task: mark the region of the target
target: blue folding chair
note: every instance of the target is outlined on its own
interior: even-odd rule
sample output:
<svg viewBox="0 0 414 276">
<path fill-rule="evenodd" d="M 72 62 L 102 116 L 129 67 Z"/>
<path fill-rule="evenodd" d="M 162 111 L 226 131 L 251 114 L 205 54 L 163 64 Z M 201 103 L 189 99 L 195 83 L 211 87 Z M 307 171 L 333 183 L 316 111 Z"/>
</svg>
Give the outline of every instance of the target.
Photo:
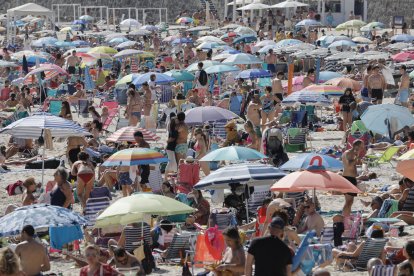
<svg viewBox="0 0 414 276">
<path fill-rule="evenodd" d="M 58 116 L 60 114 L 62 105 L 62 101 L 58 100 L 51 100 L 49 104 L 49 112 L 50 114 Z"/>
<path fill-rule="evenodd" d="M 50 97 L 54 98 L 58 96 L 57 95 L 58 90 L 56 89 L 48 89 L 47 92 L 47 96 Z"/>
<path fill-rule="evenodd" d="M 234 113 L 240 116 L 242 103 L 242 96 L 240 95 L 236 95 L 238 96 L 232 96 L 230 97 L 229 106 L 229 110 Z"/>
</svg>

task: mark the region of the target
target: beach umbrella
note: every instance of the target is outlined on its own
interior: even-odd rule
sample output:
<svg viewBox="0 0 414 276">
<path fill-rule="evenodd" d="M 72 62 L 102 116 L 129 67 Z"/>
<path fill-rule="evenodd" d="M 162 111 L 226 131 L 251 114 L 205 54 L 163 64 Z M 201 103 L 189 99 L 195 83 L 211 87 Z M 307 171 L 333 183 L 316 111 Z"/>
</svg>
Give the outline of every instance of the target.
<svg viewBox="0 0 414 276">
<path fill-rule="evenodd" d="M 391 104 L 382 104 L 380 105 L 373 105 L 368 107 L 361 117 L 361 120 L 364 124 L 366 128 L 376 133 L 386 136 L 392 136 L 393 133 L 404 128 L 406 126 L 410 126 L 414 125 L 414 118 L 408 108 L 402 106 Z"/>
<path fill-rule="evenodd" d="M 207 74 L 217 74 L 222 73 L 239 71 L 240 70 L 238 67 L 222 64 L 218 64 L 220 65 L 215 65 L 211 66 L 206 69 L 205 70 Z"/>
<path fill-rule="evenodd" d="M 11 67 L 17 67 L 20 66 L 16 64 L 16 63 L 8 61 L 2 60 L 0 60 L 0 68 Z M 26 64 L 27 66 L 27 61 Z M 25 57 L 24 58 L 25 60 Z"/>
<path fill-rule="evenodd" d="M 396 54 L 391 57 L 394 61 L 398 62 L 402 62 L 410 60 L 414 60 L 414 52 L 401 52 Z"/>
<path fill-rule="evenodd" d="M 396 170 L 399 173 L 413 181 L 414 181 L 414 169 L 413 171 L 414 165 L 414 160 L 405 160 L 397 163 Z"/>
<path fill-rule="evenodd" d="M 96 53 L 111 54 L 115 54 L 119 52 L 115 49 L 111 47 L 105 46 L 99 46 L 91 49 L 88 53 Z"/>
<path fill-rule="evenodd" d="M 214 65 L 218 65 L 221 64 L 221 63 L 217 61 L 206 60 L 204 61 L 203 62 L 203 68 L 204 70 Z M 196 62 L 188 66 L 185 70 L 189 72 L 194 72 L 198 70 L 198 62 Z"/>
<path fill-rule="evenodd" d="M 211 42 L 223 43 L 223 42 L 220 38 L 213 36 L 203 36 L 199 38 L 195 41 L 198 43 Z"/>
<path fill-rule="evenodd" d="M 365 44 L 370 44 L 373 42 L 369 39 L 364 37 L 359 36 L 357 37 L 352 38 L 352 41 L 356 43 Z"/>
<path fill-rule="evenodd" d="M 344 88 L 342 89 L 350 88 L 354 91 L 360 91 L 361 89 L 361 84 L 357 81 L 351 79 L 349 78 L 342 77 L 338 78 L 332 79 L 324 83 L 324 84 L 338 86 Z"/>
<path fill-rule="evenodd" d="M 72 25 L 85 25 L 88 23 L 84 20 L 74 20 L 72 23 Z"/>
<path fill-rule="evenodd" d="M 305 153 L 298 156 L 288 161 L 281 166 L 280 169 L 286 171 L 293 171 L 302 170 L 306 169 L 313 164 L 314 160 L 320 158 L 322 161 L 322 166 L 324 166 L 326 170 L 334 171 L 338 171 L 343 170 L 343 163 L 336 159 L 327 155 L 318 154 L 314 153 Z"/>
<path fill-rule="evenodd" d="M 48 80 L 58 75 L 68 75 L 68 73 L 62 68 L 57 65 L 53 64 L 42 64 L 37 68 L 36 68 L 28 73 L 25 77 L 25 79 L 29 78 L 31 76 L 36 76 L 40 73 L 45 73 L 45 80 Z"/>
<path fill-rule="evenodd" d="M 142 30 L 146 30 L 152 32 L 158 32 L 159 30 L 160 29 L 156 26 L 152 25 L 145 25 L 139 28 Z"/>
<path fill-rule="evenodd" d="M 187 31 L 192 32 L 196 32 L 209 30 L 212 28 L 209 26 L 198 26 L 196 27 L 195 27 L 187 29 Z"/>
<path fill-rule="evenodd" d="M 395 35 L 389 39 L 392 41 L 399 42 L 409 42 L 409 43 L 414 41 L 414 36 L 406 34 L 398 34 L 400 35 Z"/>
<path fill-rule="evenodd" d="M 53 45 L 59 48 L 70 48 L 75 47 L 75 44 L 73 42 L 67 41 L 58 41 Z"/>
<path fill-rule="evenodd" d="M 352 41 L 342 40 L 334 42 L 328 46 L 328 48 L 345 47 L 354 47 L 358 46 Z"/>
<path fill-rule="evenodd" d="M 167 23 L 165 22 L 159 22 L 159 23 L 155 25 L 158 29 L 158 30 L 162 32 L 166 32 L 168 27 L 169 27 Z"/>
<path fill-rule="evenodd" d="M 188 37 L 180 37 L 182 38 L 177 38 L 172 41 L 173 46 L 174 45 L 179 44 L 186 44 L 193 43 L 193 39 Z"/>
<path fill-rule="evenodd" d="M 257 34 L 256 31 L 248 27 L 240 26 L 235 29 L 234 30 L 235 33 L 242 35 L 255 35 Z"/>
<path fill-rule="evenodd" d="M 123 77 L 119 80 L 117 82 L 115 85 L 115 86 L 119 86 L 126 85 L 130 83 L 132 83 L 133 80 L 137 78 L 140 74 L 129 74 Z"/>
<path fill-rule="evenodd" d="M 193 23 L 194 19 L 193 21 L 193 18 L 187 17 L 182 17 L 178 18 L 175 22 L 178 24 L 182 24 Z"/>
<path fill-rule="evenodd" d="M 132 49 L 126 49 L 128 50 L 123 50 L 117 53 L 112 57 L 117 58 L 124 58 L 132 56 L 139 56 L 141 54 L 145 53 L 144 51 Z"/>
<path fill-rule="evenodd" d="M 244 70 L 239 73 L 236 77 L 236 79 L 251 79 L 264 78 L 268 78 L 272 77 L 272 75 L 268 70 L 260 69 L 247 69 L 249 70 Z"/>
<path fill-rule="evenodd" d="M 157 164 L 166 162 L 169 160 L 163 154 L 155 150 L 147 148 L 130 148 L 123 150 L 119 151 L 110 156 L 102 165 L 103 166 L 111 167 L 116 166 L 131 166 L 153 164 Z"/>
<path fill-rule="evenodd" d="M 237 164 L 223 167 L 213 172 L 198 182 L 194 187 L 194 189 L 207 189 L 211 190 L 220 189 L 228 189 L 230 188 L 229 184 L 236 183 L 241 183 L 246 184 L 249 186 L 254 186 L 271 185 L 276 180 L 286 176 L 286 173 L 275 167 L 270 165 L 257 163 L 244 163 L 242 164 Z"/>
<path fill-rule="evenodd" d="M 215 42 L 204 42 L 200 44 L 200 45 L 195 48 L 199 49 L 202 49 L 207 50 L 216 48 L 226 43 L 222 41 L 221 43 Z"/>
<path fill-rule="evenodd" d="M 240 54 L 236 54 L 229 57 L 222 62 L 223 64 L 238 65 L 260 64 L 262 63 L 262 60 L 253 55 L 244 53 L 238 53 Z"/>
<path fill-rule="evenodd" d="M 37 47 L 39 48 L 45 46 L 54 46 L 55 43 L 59 40 L 53 37 L 42 37 L 32 42 L 31 44 L 33 47 Z"/>
<path fill-rule="evenodd" d="M 82 216 L 69 209 L 57 206 L 42 204 L 36 204 L 32 205 L 20 207 L 12 212 L 0 218 L 0 237 L 14 236 L 19 234 L 25 225 L 32 225 L 35 230 L 39 230 L 51 227 L 61 227 L 87 224 L 88 220 Z"/>
<path fill-rule="evenodd" d="M 244 43 L 251 43 L 257 41 L 257 37 L 254 35 L 249 34 L 247 35 L 243 35 L 233 40 L 233 44 L 238 44 L 243 42 Z"/>
<path fill-rule="evenodd" d="M 128 126 L 119 129 L 106 138 L 106 141 L 113 142 L 135 142 L 134 133 L 137 131 L 141 131 L 144 137 L 144 140 L 149 141 L 156 141 L 160 140 L 160 137 L 159 137 L 154 133 L 146 129 L 133 127 L 132 126 Z"/>
<path fill-rule="evenodd" d="M 228 30 L 235 29 L 239 27 L 241 27 L 241 25 L 237 24 L 232 24 L 234 23 L 230 24 L 229 24 L 225 26 L 219 28 L 222 30 Z M 246 2 L 247 4 L 247 1 Z"/>
<path fill-rule="evenodd" d="M 366 25 L 366 22 L 360 20 L 354 19 L 352 20 L 347 21 L 343 23 L 342 22 L 342 26 L 348 29 L 351 28 L 361 28 L 361 27 Z"/>
<path fill-rule="evenodd" d="M 60 33 L 65 33 L 72 32 L 72 28 L 69 26 L 70 27 L 65 27 L 59 30 Z"/>
<path fill-rule="evenodd" d="M 321 94 L 313 92 L 314 91 L 298 91 L 291 94 L 282 101 L 282 104 L 289 106 L 300 104 L 312 105 L 319 106 L 331 106 L 332 104 L 330 100 L 325 96 Z"/>
<path fill-rule="evenodd" d="M 100 228 L 117 225 L 125 225 L 141 221 L 147 217 L 152 215 L 167 216 L 192 213 L 196 210 L 189 206 L 174 199 L 161 195 L 149 193 L 135 193 L 130 196 L 121 198 L 114 202 L 108 207 L 97 217 L 95 226 Z"/>
<path fill-rule="evenodd" d="M 82 48 L 77 48 L 68 50 L 62 55 L 66 56 L 71 54 L 73 50 L 75 50 L 78 56 L 81 53 L 85 53 L 89 52 L 92 48 L 88 47 L 80 47 Z"/>
<path fill-rule="evenodd" d="M 414 149 L 413 149 L 411 150 L 410 150 L 398 157 L 397 160 L 401 161 L 405 160 L 409 160 L 414 158 Z"/>
<path fill-rule="evenodd" d="M 257 47 L 262 47 L 272 45 L 270 46 L 275 46 L 278 44 L 273 40 L 263 40 L 258 42 L 254 45 Z"/>
<path fill-rule="evenodd" d="M 88 22 L 89 21 L 93 21 L 94 19 L 92 16 L 88 15 L 83 15 L 78 18 L 81 20 L 83 20 Z"/>
<path fill-rule="evenodd" d="M 304 7 L 309 5 L 301 2 L 300 2 L 292 0 L 286 0 L 286 1 L 276 4 L 270 7 L 273 8 L 282 8 L 280 9 L 287 8 L 291 8 Z"/>
<path fill-rule="evenodd" d="M 342 176 L 336 173 L 328 171 L 321 165 L 316 166 L 312 166 L 303 171 L 294 172 L 289 174 L 278 181 L 270 188 L 271 191 L 288 192 L 302 192 L 308 190 L 332 191 L 344 193 L 361 193 L 361 191 L 349 181 Z M 322 162 L 320 160 L 320 165 Z"/>
<path fill-rule="evenodd" d="M 148 82 L 150 81 L 150 77 L 151 75 L 155 75 L 156 77 L 155 83 L 158 84 L 164 84 L 168 83 L 175 82 L 175 79 L 162 73 L 150 72 L 143 74 L 137 76 L 132 82 L 134 85 L 139 86 L 143 84 L 144 82 Z"/>
<path fill-rule="evenodd" d="M 214 150 L 210 152 L 199 160 L 202 161 L 239 161 L 256 160 L 267 159 L 268 157 L 256 150 L 245 147 L 235 146 L 228 146 L 230 147 L 225 147 Z"/>
<path fill-rule="evenodd" d="M 268 46 L 263 46 L 262 48 L 258 50 L 258 53 L 263 54 L 267 54 L 270 49 L 272 49 L 274 51 L 278 49 L 278 47 L 274 45 L 266 45 Z"/>
<path fill-rule="evenodd" d="M 278 48 L 290 46 L 294 45 L 303 44 L 303 42 L 299 40 L 295 39 L 284 39 L 276 43 L 276 48 Z"/>
<path fill-rule="evenodd" d="M 231 53 L 227 51 L 224 51 L 217 55 L 213 56 L 212 60 L 216 61 L 220 61 L 224 60 L 232 55 L 236 54 L 235 53 Z M 238 53 L 240 53 L 239 51 Z"/>
<path fill-rule="evenodd" d="M 316 93 L 320 93 L 326 96 L 342 96 L 344 93 L 344 89 L 340 87 L 336 86 L 328 85 L 312 85 L 308 86 L 300 91 L 308 91 Z"/>
<path fill-rule="evenodd" d="M 125 37 L 125 34 L 123 33 L 108 33 L 110 34 L 106 34 L 105 37 L 105 42 L 108 42 L 114 38 L 123 37 Z"/>
<path fill-rule="evenodd" d="M 36 17 L 34 17 L 31 15 L 27 15 L 27 16 L 20 19 L 20 20 L 25 22 L 29 22 L 34 19 L 36 19 Z"/>
<path fill-rule="evenodd" d="M 141 25 L 137 20 L 133 19 L 129 19 L 131 18 L 127 19 L 126 19 L 121 22 L 120 21 L 120 26 L 125 27 L 129 27 L 129 28 L 133 27 L 137 27 L 137 28 L 141 26 Z"/>
<path fill-rule="evenodd" d="M 271 8 L 271 6 L 264 4 L 263 4 L 258 1 L 253 1 L 255 2 L 251 3 L 239 8 L 236 9 L 241 11 L 246 10 L 260 10 L 267 9 Z"/>
<path fill-rule="evenodd" d="M 131 36 L 143 36 L 150 35 L 151 33 L 151 31 L 139 29 L 140 30 L 136 30 L 129 32 L 130 37 Z"/>
<path fill-rule="evenodd" d="M 200 107 L 196 107 L 186 111 L 185 113 L 186 117 L 184 122 L 189 125 L 196 125 L 203 124 L 206 122 L 211 122 L 228 120 L 240 117 L 232 112 L 226 109 L 214 106 L 202 106 Z"/>
<path fill-rule="evenodd" d="M 332 79 L 338 78 L 344 76 L 341 73 L 332 71 L 321 71 L 319 74 L 319 82 L 322 83 L 328 81 Z"/>
<path fill-rule="evenodd" d="M 116 38 L 111 39 L 108 43 L 112 45 L 116 45 L 121 44 L 121 43 L 131 41 L 124 37 L 118 37 Z"/>
<path fill-rule="evenodd" d="M 90 45 L 89 42 L 88 42 L 84 40 L 74 40 L 76 41 L 72 41 L 73 45 L 76 47 L 84 46 L 88 46 Z"/>
<path fill-rule="evenodd" d="M 386 27 L 384 23 L 378 22 L 371 22 L 366 25 L 362 27 L 361 27 L 360 31 L 365 32 L 367 31 L 380 30 L 384 29 Z"/>
<path fill-rule="evenodd" d="M 294 26 L 298 27 L 313 27 L 322 26 L 321 22 L 317 21 L 313 19 L 306 19 L 301 21 Z"/>
<path fill-rule="evenodd" d="M 194 75 L 186 71 L 182 70 L 171 70 L 164 73 L 164 74 L 170 77 L 175 79 L 176 82 L 192 81 L 195 79 Z"/>
</svg>

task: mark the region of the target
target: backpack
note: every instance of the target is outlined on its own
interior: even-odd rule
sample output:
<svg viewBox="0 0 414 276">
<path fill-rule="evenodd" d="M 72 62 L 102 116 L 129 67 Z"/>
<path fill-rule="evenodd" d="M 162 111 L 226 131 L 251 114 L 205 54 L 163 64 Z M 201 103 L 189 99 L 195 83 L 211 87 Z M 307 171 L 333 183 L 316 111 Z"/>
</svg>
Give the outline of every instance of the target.
<svg viewBox="0 0 414 276">
<path fill-rule="evenodd" d="M 201 70 L 199 75 L 198 80 L 200 84 L 200 85 L 204 86 L 207 85 L 208 79 L 208 77 L 206 71 L 202 70 Z"/>
<path fill-rule="evenodd" d="M 144 243 L 144 251 L 145 257 L 141 262 L 143 268 L 146 274 L 151 274 L 153 270 L 154 269 L 156 268 L 155 263 L 154 256 L 153 258 L 152 252 L 148 244 L 146 243 Z"/>
<path fill-rule="evenodd" d="M 23 192 L 23 182 L 19 180 L 18 181 L 12 184 L 10 184 L 4 189 L 6 189 L 9 196 L 20 194 L 24 193 Z"/>
</svg>

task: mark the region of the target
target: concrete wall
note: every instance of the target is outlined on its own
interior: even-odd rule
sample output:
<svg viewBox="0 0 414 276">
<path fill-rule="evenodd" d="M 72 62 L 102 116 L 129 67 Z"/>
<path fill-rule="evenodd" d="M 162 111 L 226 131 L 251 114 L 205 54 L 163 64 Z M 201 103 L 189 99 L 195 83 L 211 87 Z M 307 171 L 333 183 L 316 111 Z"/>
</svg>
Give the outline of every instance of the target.
<svg viewBox="0 0 414 276">
<path fill-rule="evenodd" d="M 368 20 L 369 22 L 373 21 L 377 21 L 382 22 L 388 25 L 391 21 L 393 16 L 404 16 L 406 22 L 410 25 L 411 23 L 411 19 L 414 19 L 414 0 L 368 0 Z"/>
</svg>

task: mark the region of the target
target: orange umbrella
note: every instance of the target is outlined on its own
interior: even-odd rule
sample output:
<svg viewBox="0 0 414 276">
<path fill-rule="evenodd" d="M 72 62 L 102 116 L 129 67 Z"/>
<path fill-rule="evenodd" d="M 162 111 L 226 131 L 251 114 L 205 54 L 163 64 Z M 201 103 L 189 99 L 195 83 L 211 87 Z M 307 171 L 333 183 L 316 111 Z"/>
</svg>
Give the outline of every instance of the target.
<svg viewBox="0 0 414 276">
<path fill-rule="evenodd" d="M 335 191 L 345 193 L 362 193 L 359 189 L 346 179 L 340 175 L 326 170 L 322 165 L 322 160 L 319 156 L 315 156 L 310 162 L 311 166 L 305 171 L 294 172 L 284 177 L 271 186 L 271 191 L 290 192 L 296 192 L 314 189 L 312 190 Z M 313 165 L 315 161 L 319 162 L 317 166 Z"/>
<path fill-rule="evenodd" d="M 413 171 L 414 165 L 414 159 L 409 159 L 411 160 L 407 160 L 401 161 L 399 162 L 396 167 L 396 171 L 403 175 L 403 176 L 408 178 L 413 181 L 414 181 L 414 169 Z"/>
<path fill-rule="evenodd" d="M 344 89 L 348 88 L 352 88 L 353 91 L 360 91 L 362 87 L 360 83 L 360 82 L 354 80 L 349 78 L 342 77 L 338 78 L 332 79 L 324 83 L 325 84 L 329 85 L 338 86 Z"/>
</svg>

